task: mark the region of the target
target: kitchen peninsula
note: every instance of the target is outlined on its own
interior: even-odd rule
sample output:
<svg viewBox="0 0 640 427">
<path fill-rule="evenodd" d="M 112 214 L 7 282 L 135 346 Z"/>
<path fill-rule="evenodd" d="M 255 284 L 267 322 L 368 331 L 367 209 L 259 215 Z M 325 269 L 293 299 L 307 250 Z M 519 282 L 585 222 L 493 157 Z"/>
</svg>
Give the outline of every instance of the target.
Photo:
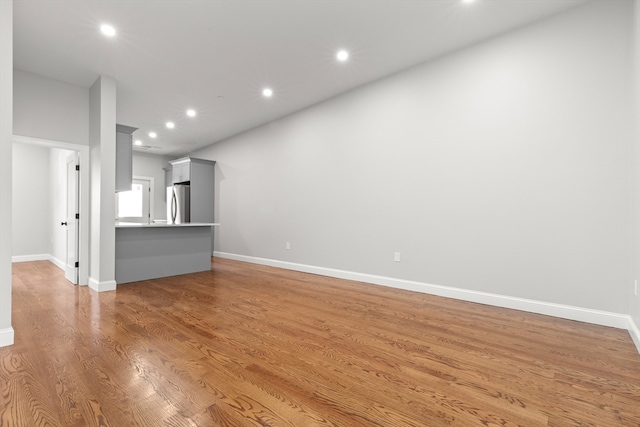
<svg viewBox="0 0 640 427">
<path fill-rule="evenodd" d="M 220 225 L 216 223 L 188 223 L 178 224 L 156 223 L 117 223 L 116 227 L 115 250 L 115 279 L 118 284 L 204 271 L 211 269 L 212 227 Z"/>
</svg>

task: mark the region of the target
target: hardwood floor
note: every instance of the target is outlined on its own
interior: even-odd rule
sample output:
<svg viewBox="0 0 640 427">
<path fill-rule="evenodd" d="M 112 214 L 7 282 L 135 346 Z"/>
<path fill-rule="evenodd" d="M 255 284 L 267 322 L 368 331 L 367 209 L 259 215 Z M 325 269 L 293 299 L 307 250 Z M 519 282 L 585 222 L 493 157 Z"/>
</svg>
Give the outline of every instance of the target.
<svg viewBox="0 0 640 427">
<path fill-rule="evenodd" d="M 626 331 L 381 287 L 215 258 L 211 272 L 121 285 L 116 292 L 98 293 L 68 284 L 59 269 L 45 261 L 13 265 L 13 322 L 17 343 L 0 349 L 0 426 L 297 426 L 640 426 L 640 357 Z"/>
</svg>

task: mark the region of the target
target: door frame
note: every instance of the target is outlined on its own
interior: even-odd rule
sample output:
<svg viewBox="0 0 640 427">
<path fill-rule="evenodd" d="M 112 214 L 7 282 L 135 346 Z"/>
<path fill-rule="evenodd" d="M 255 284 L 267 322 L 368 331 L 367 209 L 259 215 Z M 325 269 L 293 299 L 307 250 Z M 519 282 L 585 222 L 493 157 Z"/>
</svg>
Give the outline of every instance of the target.
<svg viewBox="0 0 640 427">
<path fill-rule="evenodd" d="M 79 218 L 77 214 L 79 213 L 79 196 L 78 192 L 79 186 L 79 175 L 78 164 L 79 166 L 78 152 L 73 151 L 65 158 L 66 184 L 66 216 L 65 214 L 66 254 L 64 259 L 65 269 L 65 278 L 73 284 L 78 284 L 79 269 L 78 265 L 79 259 L 78 255 L 79 237 Z M 70 243 L 70 236 L 73 238 Z"/>
<path fill-rule="evenodd" d="M 88 285 L 89 259 L 89 179 L 89 146 L 72 143 L 15 135 L 12 135 L 12 142 L 35 145 L 47 148 L 59 148 L 78 152 L 78 161 L 80 166 L 78 198 L 79 196 L 79 214 L 78 231 L 79 235 L 78 244 L 79 249 L 78 254 L 79 263 L 78 276 L 78 284 L 84 286 Z"/>
</svg>

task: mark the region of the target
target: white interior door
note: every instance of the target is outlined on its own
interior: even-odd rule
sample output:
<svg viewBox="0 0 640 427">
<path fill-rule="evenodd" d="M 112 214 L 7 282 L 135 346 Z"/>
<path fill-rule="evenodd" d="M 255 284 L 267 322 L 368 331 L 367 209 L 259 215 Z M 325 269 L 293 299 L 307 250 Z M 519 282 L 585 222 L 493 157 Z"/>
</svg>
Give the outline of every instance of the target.
<svg viewBox="0 0 640 427">
<path fill-rule="evenodd" d="M 77 168 L 78 163 L 77 158 L 77 153 L 73 153 L 67 157 L 66 163 L 67 165 L 67 181 L 66 196 L 67 200 L 66 207 L 66 216 L 65 220 L 62 224 L 66 227 L 66 251 L 65 274 L 66 279 L 74 284 L 78 284 L 78 246 L 79 242 L 78 238 L 79 210 L 78 196 L 79 192 L 79 172 Z"/>
</svg>

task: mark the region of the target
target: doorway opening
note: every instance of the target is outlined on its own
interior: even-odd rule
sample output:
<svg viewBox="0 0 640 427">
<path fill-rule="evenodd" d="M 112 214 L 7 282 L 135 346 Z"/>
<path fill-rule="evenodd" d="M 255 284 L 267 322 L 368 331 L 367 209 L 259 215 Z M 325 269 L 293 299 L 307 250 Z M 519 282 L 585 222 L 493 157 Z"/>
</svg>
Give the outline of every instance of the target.
<svg viewBox="0 0 640 427">
<path fill-rule="evenodd" d="M 88 285 L 89 243 L 88 213 L 89 209 L 89 147 L 76 144 L 13 135 L 14 157 L 13 161 L 14 175 L 13 191 L 14 209 L 12 229 L 14 230 L 14 243 L 23 242 L 19 245 L 14 244 L 13 262 L 40 260 L 47 260 L 63 270 L 68 281 L 75 284 Z M 31 154 L 36 154 L 39 164 L 34 164 Z M 39 197 L 32 192 L 33 188 L 42 193 Z M 34 227 L 31 218 L 38 222 L 39 227 Z M 22 156 L 16 156 L 16 152 L 23 152 Z"/>
</svg>

